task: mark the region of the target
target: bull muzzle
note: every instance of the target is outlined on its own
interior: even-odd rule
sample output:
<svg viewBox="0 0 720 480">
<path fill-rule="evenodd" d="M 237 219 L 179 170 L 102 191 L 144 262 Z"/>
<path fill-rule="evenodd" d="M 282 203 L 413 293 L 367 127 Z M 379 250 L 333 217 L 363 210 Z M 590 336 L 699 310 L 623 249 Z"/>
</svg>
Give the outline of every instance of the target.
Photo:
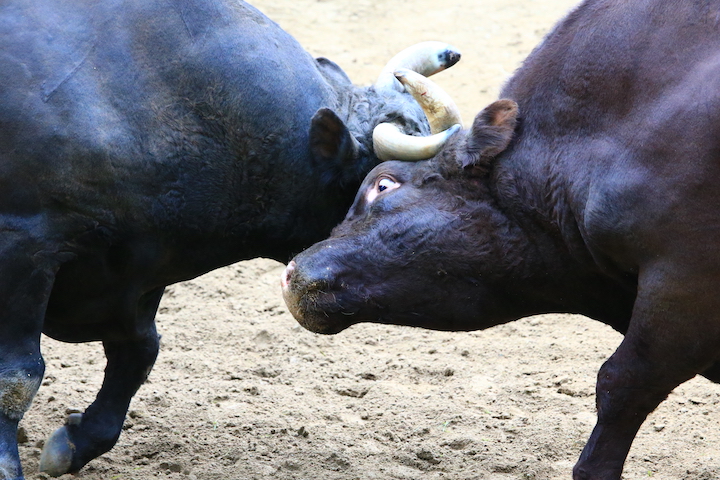
<svg viewBox="0 0 720 480">
<path fill-rule="evenodd" d="M 304 269 L 300 270 L 295 262 L 291 261 L 287 266 L 281 276 L 281 282 L 283 297 L 290 313 L 295 317 L 299 324 L 309 331 L 322 334 L 336 334 L 355 323 L 351 319 L 351 313 L 344 311 L 337 301 L 336 295 L 330 292 L 330 280 L 327 276 L 327 269 L 312 269 L 312 262 L 306 263 Z"/>
</svg>

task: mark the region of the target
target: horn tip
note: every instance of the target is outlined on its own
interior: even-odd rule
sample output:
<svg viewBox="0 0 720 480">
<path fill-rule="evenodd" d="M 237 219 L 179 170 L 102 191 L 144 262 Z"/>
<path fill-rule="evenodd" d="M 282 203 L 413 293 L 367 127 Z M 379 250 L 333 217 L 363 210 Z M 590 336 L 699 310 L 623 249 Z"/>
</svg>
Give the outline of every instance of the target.
<svg viewBox="0 0 720 480">
<path fill-rule="evenodd" d="M 461 54 L 458 50 L 451 46 L 448 46 L 446 50 L 441 54 L 441 62 L 445 65 L 445 69 L 449 68 L 453 66 L 459 62 L 461 58 Z"/>
</svg>

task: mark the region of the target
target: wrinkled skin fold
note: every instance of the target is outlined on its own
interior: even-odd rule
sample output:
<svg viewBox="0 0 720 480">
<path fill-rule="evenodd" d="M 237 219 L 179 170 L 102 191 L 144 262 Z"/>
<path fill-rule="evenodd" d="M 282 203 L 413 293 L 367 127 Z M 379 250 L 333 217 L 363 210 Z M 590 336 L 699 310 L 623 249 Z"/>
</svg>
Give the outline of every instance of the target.
<svg viewBox="0 0 720 480">
<path fill-rule="evenodd" d="M 433 159 L 416 163 L 392 161 L 378 165 L 365 179 L 344 221 L 324 240 L 294 258 L 282 276 L 283 292 L 288 308 L 303 326 L 318 333 L 336 333 L 360 321 L 458 331 L 483 329 L 532 314 L 559 312 L 579 313 L 608 324 L 626 336 L 613 355 L 602 365 L 597 378 L 598 421 L 573 470 L 574 480 L 619 480 L 631 443 L 645 418 L 676 386 L 698 374 L 720 382 L 720 298 L 715 291 L 720 281 L 720 186 L 720 105 L 716 93 L 720 88 L 720 3 L 702 2 L 587 0 L 565 18 L 530 56 L 503 89 L 502 98 L 480 112 L 469 130 L 455 134 Z"/>
</svg>

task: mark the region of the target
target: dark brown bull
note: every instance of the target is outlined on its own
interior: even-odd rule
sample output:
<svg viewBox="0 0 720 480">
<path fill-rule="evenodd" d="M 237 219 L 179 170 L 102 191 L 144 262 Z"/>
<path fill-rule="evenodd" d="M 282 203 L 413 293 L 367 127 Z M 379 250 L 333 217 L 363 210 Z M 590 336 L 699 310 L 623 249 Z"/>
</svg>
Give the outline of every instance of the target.
<svg viewBox="0 0 720 480">
<path fill-rule="evenodd" d="M 287 305 L 303 326 L 319 333 L 334 333 L 362 321 L 409 325 L 441 330 L 472 330 L 486 328 L 532 314 L 555 312 L 579 313 L 598 320 L 625 334 L 624 341 L 600 369 L 597 382 L 598 422 L 573 471 L 574 480 L 619 480 L 632 441 L 645 418 L 678 385 L 698 374 L 720 382 L 720 197 L 720 1 L 621 0 L 587 0 L 561 22 L 525 62 L 503 90 L 502 98 L 478 114 L 470 130 L 452 137 L 443 150 L 431 160 L 417 163 L 389 162 L 379 165 L 367 176 L 345 220 L 329 238 L 298 256 L 288 267 L 283 282 Z"/>
</svg>

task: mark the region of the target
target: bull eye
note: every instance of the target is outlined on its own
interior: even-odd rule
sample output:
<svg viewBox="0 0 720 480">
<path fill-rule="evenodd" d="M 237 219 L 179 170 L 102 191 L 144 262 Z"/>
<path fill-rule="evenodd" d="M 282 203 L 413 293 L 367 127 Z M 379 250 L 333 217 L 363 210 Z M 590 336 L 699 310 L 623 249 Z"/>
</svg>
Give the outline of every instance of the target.
<svg viewBox="0 0 720 480">
<path fill-rule="evenodd" d="M 377 188 L 378 192 L 382 192 L 388 189 L 388 188 L 392 188 L 397 183 L 392 180 L 388 178 L 383 178 L 378 181 Z"/>
<path fill-rule="evenodd" d="M 400 186 L 400 183 L 391 177 L 384 175 L 377 178 L 372 188 L 369 189 L 366 194 L 366 201 L 371 204 L 380 194 L 386 191 L 394 190 Z"/>
</svg>

